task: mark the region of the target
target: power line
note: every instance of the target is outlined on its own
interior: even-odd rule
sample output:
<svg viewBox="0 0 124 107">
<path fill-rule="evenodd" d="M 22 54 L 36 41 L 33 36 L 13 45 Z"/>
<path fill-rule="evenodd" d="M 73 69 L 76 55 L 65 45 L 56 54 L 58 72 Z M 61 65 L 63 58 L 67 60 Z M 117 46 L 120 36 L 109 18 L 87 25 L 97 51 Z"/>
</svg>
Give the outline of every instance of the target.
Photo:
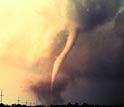
<svg viewBox="0 0 124 107">
<path fill-rule="evenodd" d="M 3 90 L 1 88 L 1 95 L 0 93 L 1 101 L 1 105 L 2 103 L 4 94 L 3 96 Z"/>
<path fill-rule="evenodd" d="M 17 101 L 19 106 L 20 101 L 20 98 L 19 99 L 19 96 Z"/>
</svg>

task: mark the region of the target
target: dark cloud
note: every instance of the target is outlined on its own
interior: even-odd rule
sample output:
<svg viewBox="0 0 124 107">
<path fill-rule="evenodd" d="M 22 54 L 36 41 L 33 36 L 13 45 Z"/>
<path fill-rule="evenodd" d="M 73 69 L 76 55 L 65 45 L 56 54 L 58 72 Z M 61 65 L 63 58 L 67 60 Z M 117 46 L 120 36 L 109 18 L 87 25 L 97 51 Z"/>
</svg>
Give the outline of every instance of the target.
<svg viewBox="0 0 124 107">
<path fill-rule="evenodd" d="M 123 21 L 124 17 L 124 11 L 120 12 L 116 17 L 115 21 L 115 25 L 114 29 L 116 32 L 116 34 L 122 37 L 123 37 L 124 31 L 124 19 Z"/>
<path fill-rule="evenodd" d="M 123 30 L 121 31 L 123 27 L 123 16 L 123 12 L 121 12 L 112 23 L 116 22 L 115 23 L 115 26 L 113 23 L 112 25 L 107 23 L 102 26 L 98 28 L 95 28 L 94 31 L 80 34 L 79 38 L 76 44 L 73 49 L 70 53 L 61 71 L 62 74 L 67 77 L 71 79 L 68 82 L 68 87 L 65 91 L 64 97 L 65 101 L 69 101 L 70 100 L 74 102 L 77 101 L 81 102 L 85 101 L 89 103 L 111 104 L 119 104 L 124 102 L 123 92 L 124 88 L 124 83 L 123 85 L 124 79 L 124 50 L 124 42 L 122 36 L 124 35 Z"/>
<path fill-rule="evenodd" d="M 75 20 L 82 26 L 84 30 L 89 31 L 104 23 L 109 21 L 113 19 L 114 16 L 115 18 L 115 15 L 119 9 L 120 6 L 122 2 L 122 0 L 108 0 L 110 1 L 106 0 L 75 0 L 77 1 L 73 0 L 72 1 L 73 3 L 72 4 L 74 5 L 72 10 L 71 8 L 71 11 L 72 13 L 69 13 L 73 15 L 74 20 Z M 72 5 L 69 7 L 72 8 Z M 74 11 L 75 14 L 73 14 Z"/>
<path fill-rule="evenodd" d="M 37 97 L 39 101 L 40 101 L 44 104 L 60 104 L 64 103 L 64 100 L 61 95 L 63 91 L 63 89 L 64 91 L 67 85 L 67 82 L 63 80 L 64 81 L 57 81 L 56 85 L 53 89 L 52 91 L 51 88 L 51 82 L 49 81 L 43 81 L 31 86 L 30 88 Z"/>
<path fill-rule="evenodd" d="M 81 0 L 72 0 L 73 4 L 75 8 L 71 9 L 72 13 L 69 14 L 70 16 L 74 20 L 79 24 L 82 30 L 79 35 L 78 39 L 70 52 L 61 68 L 56 80 L 54 88 L 52 94 L 52 98 L 51 95 L 50 86 L 50 82 L 40 82 L 31 87 L 33 91 L 38 97 L 38 99 L 42 102 L 46 104 L 54 103 L 55 104 L 60 103 L 64 103 L 69 101 L 74 102 L 78 102 L 82 103 L 85 102 L 89 103 L 112 104 L 117 104 L 124 103 L 124 95 L 123 93 L 124 87 L 124 42 L 123 38 L 124 32 L 123 27 L 124 29 L 124 11 L 119 13 L 119 8 L 123 0 L 87 0 L 84 7 Z M 58 54 L 61 52 L 62 48 L 56 52 L 55 50 L 60 48 L 57 45 L 54 52 Z M 62 43 L 64 46 L 66 38 L 64 38 Z M 74 18 L 70 14 L 73 14 L 74 11 Z"/>
</svg>

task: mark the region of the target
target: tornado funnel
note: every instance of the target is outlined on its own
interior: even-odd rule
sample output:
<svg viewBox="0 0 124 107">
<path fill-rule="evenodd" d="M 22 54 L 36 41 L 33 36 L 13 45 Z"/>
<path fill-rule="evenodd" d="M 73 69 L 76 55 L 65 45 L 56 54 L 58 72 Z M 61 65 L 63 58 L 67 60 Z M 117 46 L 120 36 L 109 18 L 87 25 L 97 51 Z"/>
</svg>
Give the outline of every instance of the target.
<svg viewBox="0 0 124 107">
<path fill-rule="evenodd" d="M 51 82 L 51 89 L 53 89 L 54 82 L 56 78 L 57 74 L 58 73 L 60 68 L 66 57 L 72 48 L 78 36 L 79 29 L 75 28 L 72 28 L 69 32 L 69 33 L 66 44 L 63 50 L 60 54 L 56 59 L 54 63 L 53 68 Z"/>
</svg>

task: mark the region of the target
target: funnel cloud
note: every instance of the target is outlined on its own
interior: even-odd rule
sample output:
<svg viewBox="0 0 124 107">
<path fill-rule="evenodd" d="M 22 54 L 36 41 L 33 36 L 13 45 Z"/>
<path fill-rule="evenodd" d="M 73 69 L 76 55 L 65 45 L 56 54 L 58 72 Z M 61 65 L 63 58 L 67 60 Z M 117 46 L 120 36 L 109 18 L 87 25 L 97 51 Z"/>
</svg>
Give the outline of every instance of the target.
<svg viewBox="0 0 124 107">
<path fill-rule="evenodd" d="M 69 33 L 68 38 L 66 44 L 64 48 L 60 54 L 57 58 L 54 63 L 52 74 L 51 87 L 52 90 L 53 86 L 53 85 L 57 74 L 60 68 L 60 67 L 68 54 L 73 46 L 78 36 L 79 29 L 75 27 L 72 29 L 71 30 Z"/>
</svg>

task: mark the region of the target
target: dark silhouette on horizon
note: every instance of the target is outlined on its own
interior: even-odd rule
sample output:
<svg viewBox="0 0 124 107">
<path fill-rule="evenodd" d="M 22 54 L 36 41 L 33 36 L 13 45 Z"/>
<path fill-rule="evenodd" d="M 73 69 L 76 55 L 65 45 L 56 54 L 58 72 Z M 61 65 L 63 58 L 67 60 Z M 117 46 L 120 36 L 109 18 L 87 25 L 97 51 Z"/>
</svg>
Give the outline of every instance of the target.
<svg viewBox="0 0 124 107">
<path fill-rule="evenodd" d="M 45 105 L 30 105 L 16 104 L 10 104 L 12 105 L 4 104 L 0 103 L 0 107 L 124 107 L 124 105 L 123 104 L 113 105 L 103 105 L 105 104 L 102 105 L 98 104 L 90 105 L 84 102 L 83 104 L 79 104 L 77 101 L 75 104 L 73 104 L 70 102 L 67 103 L 69 104 L 57 105 L 52 104 L 47 106 Z"/>
</svg>

